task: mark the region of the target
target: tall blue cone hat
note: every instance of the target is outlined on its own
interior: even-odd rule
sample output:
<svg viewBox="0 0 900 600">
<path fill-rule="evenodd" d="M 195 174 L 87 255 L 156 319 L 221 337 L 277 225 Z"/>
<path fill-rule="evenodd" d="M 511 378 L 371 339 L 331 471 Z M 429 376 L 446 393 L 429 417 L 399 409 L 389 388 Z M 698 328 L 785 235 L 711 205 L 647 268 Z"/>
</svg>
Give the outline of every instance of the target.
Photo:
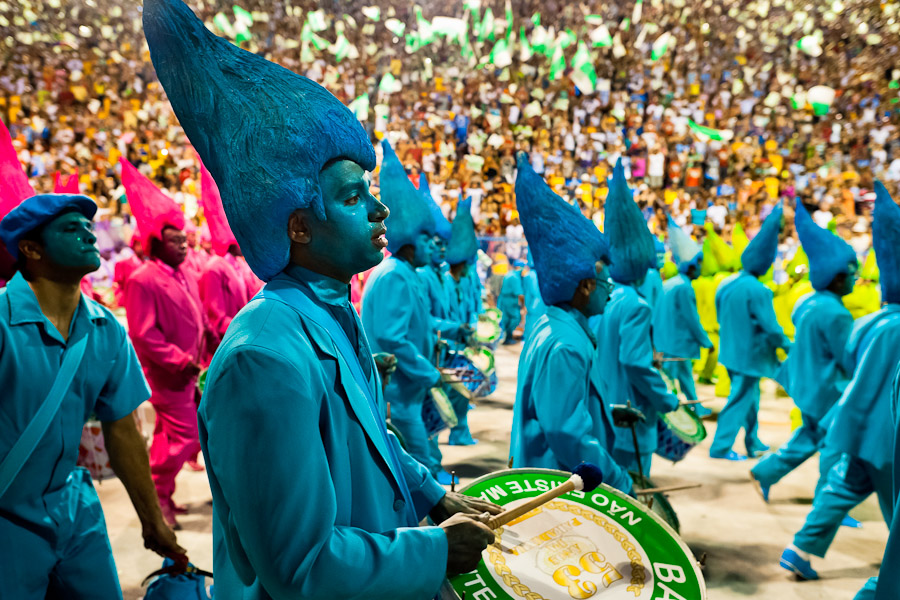
<svg viewBox="0 0 900 600">
<path fill-rule="evenodd" d="M 430 187 L 428 181 L 427 176 L 424 172 L 420 174 L 419 186 L 419 190 L 428 205 L 434 219 L 436 235 L 448 243 L 452 233 L 450 223 L 444 215 L 440 207 L 433 198 L 430 192 Z"/>
<path fill-rule="evenodd" d="M 695 241 L 675 222 L 673 218 L 669 214 L 668 219 L 668 234 L 669 244 L 671 248 L 673 260 L 677 266 L 680 273 L 687 273 L 691 266 L 696 266 L 699 275 L 700 268 L 700 264 L 703 258 L 703 254 L 702 247 Z"/>
<path fill-rule="evenodd" d="M 757 277 L 764 275 L 769 269 L 776 258 L 779 236 L 782 226 L 783 207 L 780 201 L 763 223 L 758 234 L 754 237 L 741 255 L 741 263 L 744 270 Z"/>
<path fill-rule="evenodd" d="M 592 221 L 584 217 L 577 208 L 569 204 L 552 191 L 542 178 L 534 172 L 525 153 L 519 153 L 517 160 L 518 171 L 515 186 L 517 208 L 537 275 L 541 297 L 546 304 L 552 305 L 571 301 L 581 280 L 596 278 L 596 262 L 601 261 L 607 264 L 611 262 L 609 245 L 607 240 Z"/>
<path fill-rule="evenodd" d="M 473 218 L 471 212 L 471 197 L 458 201 L 456 215 L 451 225 L 452 232 L 446 252 L 446 262 L 450 265 L 473 262 L 477 255 L 478 247 Z"/>
<path fill-rule="evenodd" d="M 323 87 L 314 82 L 240 48 L 211 33 L 181 0 L 144 0 L 143 25 L 155 70 L 183 129 L 221 190 L 224 210 L 230 226 L 250 267 L 259 278 L 267 281 L 279 273 L 289 262 L 290 243 L 287 232 L 288 217 L 297 209 L 312 207 L 319 218 L 326 219 L 318 177 L 324 165 L 335 159 L 348 159 L 368 171 L 375 169 L 376 157 L 367 134 L 352 112 Z"/>
<path fill-rule="evenodd" d="M 403 246 L 415 244 L 418 236 L 423 232 L 431 236 L 435 235 L 435 220 L 429 205 L 407 176 L 404 167 L 386 138 L 382 143 L 384 155 L 379 177 L 380 199 L 391 211 L 385 222 L 387 229 L 388 249 L 392 254 L 398 252 Z"/>
<path fill-rule="evenodd" d="M 633 195 L 625 179 L 624 168 L 620 158 L 615 165 L 605 206 L 604 232 L 609 236 L 612 262 L 610 269 L 613 280 L 623 284 L 635 283 L 645 277 L 648 269 L 658 267 L 654 239 L 639 208 L 633 199 Z"/>
<path fill-rule="evenodd" d="M 900 303 L 900 207 L 892 199 L 884 186 L 879 180 L 875 182 L 876 200 L 873 215 L 873 245 L 880 274 L 880 280 L 882 292 L 882 301 L 886 303 Z"/>
<path fill-rule="evenodd" d="M 798 201 L 795 212 L 795 226 L 800 241 L 809 261 L 809 278 L 813 288 L 820 291 L 825 290 L 838 274 L 849 273 L 849 264 L 858 262 L 855 252 L 850 245 L 829 230 L 821 228 L 815 223 L 802 203 Z"/>
</svg>

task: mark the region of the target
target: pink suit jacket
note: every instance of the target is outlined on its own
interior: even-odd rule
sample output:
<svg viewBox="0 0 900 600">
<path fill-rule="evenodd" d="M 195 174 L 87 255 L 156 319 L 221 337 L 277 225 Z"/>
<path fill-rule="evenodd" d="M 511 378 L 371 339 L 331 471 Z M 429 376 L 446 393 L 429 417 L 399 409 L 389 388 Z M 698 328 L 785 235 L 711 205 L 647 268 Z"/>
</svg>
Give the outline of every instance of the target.
<svg viewBox="0 0 900 600">
<path fill-rule="evenodd" d="M 224 257 L 214 256 L 206 264 L 205 270 L 200 280 L 200 295 L 206 315 L 212 329 L 220 339 L 223 337 L 232 319 L 249 301 L 249 296 L 244 279 Z"/>
<path fill-rule="evenodd" d="M 199 301 L 198 283 L 187 273 L 182 273 L 184 283 L 178 280 L 173 269 L 155 260 L 149 260 L 132 274 L 126 285 L 125 302 L 129 333 L 145 374 L 156 397 L 163 390 L 182 391 L 194 384 L 196 377 L 185 377 L 183 372 L 191 361 L 200 362 L 208 328 L 206 319 Z"/>
</svg>

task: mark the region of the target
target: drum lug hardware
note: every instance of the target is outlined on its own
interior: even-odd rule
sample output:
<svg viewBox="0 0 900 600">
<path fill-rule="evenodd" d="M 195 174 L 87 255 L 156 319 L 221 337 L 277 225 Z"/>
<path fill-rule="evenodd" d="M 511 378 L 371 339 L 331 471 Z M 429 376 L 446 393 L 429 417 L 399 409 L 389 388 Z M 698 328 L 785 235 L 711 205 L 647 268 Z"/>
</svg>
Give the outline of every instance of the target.
<svg viewBox="0 0 900 600">
<path fill-rule="evenodd" d="M 451 492 L 455 492 L 456 479 L 455 470 L 451 472 Z"/>
<path fill-rule="evenodd" d="M 698 563 L 701 568 L 704 568 L 706 563 L 707 557 L 707 553 L 703 552 L 699 558 Z"/>
</svg>

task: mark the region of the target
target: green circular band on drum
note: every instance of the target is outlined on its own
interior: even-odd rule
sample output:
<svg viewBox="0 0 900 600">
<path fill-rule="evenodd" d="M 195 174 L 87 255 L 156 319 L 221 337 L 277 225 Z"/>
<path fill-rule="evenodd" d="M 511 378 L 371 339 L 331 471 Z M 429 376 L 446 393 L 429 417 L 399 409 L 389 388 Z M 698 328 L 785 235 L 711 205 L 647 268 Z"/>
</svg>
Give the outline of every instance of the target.
<svg viewBox="0 0 900 600">
<path fill-rule="evenodd" d="M 483 316 L 478 319 L 473 337 L 477 343 L 490 344 L 498 341 L 502 335 L 502 330 L 499 323 L 489 318 L 484 318 Z"/>
<path fill-rule="evenodd" d="M 204 391 L 206 383 L 208 373 L 208 369 L 204 369 L 199 373 L 196 384 L 199 391 L 202 395 Z"/>
<path fill-rule="evenodd" d="M 502 319 L 502 311 L 496 307 L 492 307 L 485 310 L 482 314 L 487 317 L 499 324 Z"/>
<path fill-rule="evenodd" d="M 388 420 L 386 423 L 386 427 L 388 431 L 392 433 L 396 436 L 401 447 L 406 451 L 407 447 L 405 439 L 399 430 Z"/>
<path fill-rule="evenodd" d="M 705 583 L 693 554 L 669 526 L 639 502 L 605 485 L 591 492 L 570 492 L 523 516 L 497 531 L 497 542 L 486 549 L 476 571 L 451 578 L 456 593 L 471 598 L 497 598 L 503 600 L 555 600 L 598 597 L 607 600 L 655 600 L 661 598 L 691 600 L 705 600 Z M 485 475 L 461 489 L 464 494 L 489 500 L 501 506 L 519 504 L 565 482 L 571 474 L 560 471 L 541 469 L 514 469 Z"/>
<path fill-rule="evenodd" d="M 696 445 L 703 441 L 707 435 L 705 426 L 699 418 L 690 410 L 685 406 L 681 406 L 674 411 L 664 414 L 662 418 L 668 428 L 681 440 L 689 444 Z"/>
<path fill-rule="evenodd" d="M 467 347 L 463 353 L 482 374 L 489 376 L 494 372 L 495 366 L 495 360 L 493 352 L 490 349 L 481 347 L 477 348 Z"/>
</svg>

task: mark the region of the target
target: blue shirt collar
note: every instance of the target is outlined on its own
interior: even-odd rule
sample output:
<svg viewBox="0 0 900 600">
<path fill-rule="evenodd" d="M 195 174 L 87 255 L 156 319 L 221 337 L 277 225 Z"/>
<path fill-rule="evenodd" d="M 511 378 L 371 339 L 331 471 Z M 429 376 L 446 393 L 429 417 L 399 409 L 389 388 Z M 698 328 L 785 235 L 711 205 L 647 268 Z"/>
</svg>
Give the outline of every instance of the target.
<svg viewBox="0 0 900 600">
<path fill-rule="evenodd" d="M 572 318 L 584 331 L 594 346 L 596 346 L 596 338 L 589 324 L 588 318 L 579 310 L 566 303 L 560 303 L 555 305 L 554 305 Z"/>
<path fill-rule="evenodd" d="M 304 284 L 311 290 L 317 299 L 327 304 L 342 307 L 350 306 L 349 297 L 349 285 L 332 278 L 291 263 L 282 272 L 288 277 Z"/>
</svg>

